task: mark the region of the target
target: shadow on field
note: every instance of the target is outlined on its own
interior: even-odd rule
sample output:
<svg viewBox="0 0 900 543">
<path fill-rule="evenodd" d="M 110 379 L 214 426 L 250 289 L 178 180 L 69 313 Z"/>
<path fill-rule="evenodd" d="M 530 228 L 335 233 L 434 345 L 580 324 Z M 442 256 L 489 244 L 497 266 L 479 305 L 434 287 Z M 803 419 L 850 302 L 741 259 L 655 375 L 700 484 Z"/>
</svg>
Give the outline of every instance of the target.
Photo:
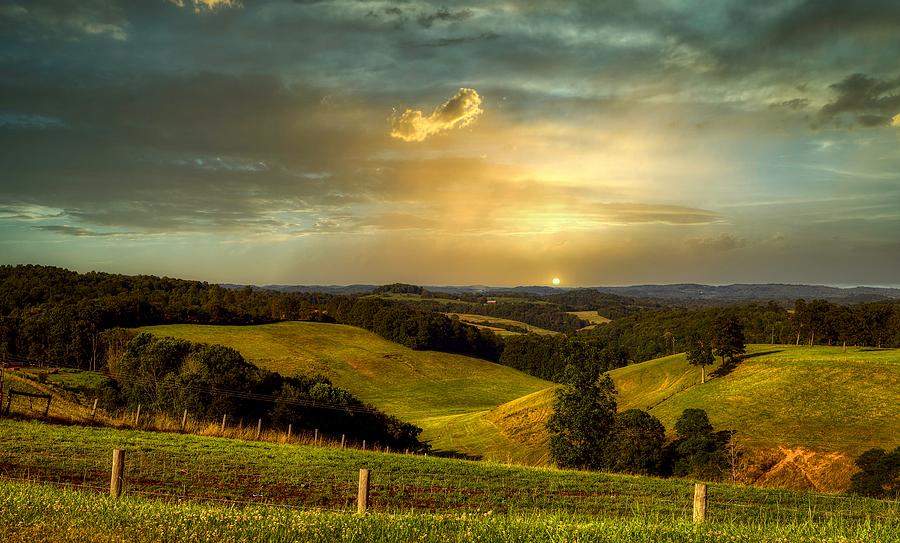
<svg viewBox="0 0 900 543">
<path fill-rule="evenodd" d="M 770 349 L 772 350 L 763 351 L 755 353 L 750 354 L 746 354 L 741 357 L 741 360 L 746 359 L 754 358 L 762 356 L 780 353 L 784 351 L 783 349 Z"/>
<path fill-rule="evenodd" d="M 754 358 L 783 352 L 783 349 L 770 349 L 772 350 L 763 351 L 750 354 L 746 354 L 730 362 L 725 362 L 714 371 L 710 373 L 710 377 L 723 377 L 728 375 L 735 370 L 740 362 L 746 359 Z"/>
<path fill-rule="evenodd" d="M 483 456 L 473 455 L 469 455 L 458 451 L 452 450 L 445 450 L 435 449 L 431 451 L 431 455 L 438 457 L 447 458 L 467 460 L 481 460 Z"/>
</svg>

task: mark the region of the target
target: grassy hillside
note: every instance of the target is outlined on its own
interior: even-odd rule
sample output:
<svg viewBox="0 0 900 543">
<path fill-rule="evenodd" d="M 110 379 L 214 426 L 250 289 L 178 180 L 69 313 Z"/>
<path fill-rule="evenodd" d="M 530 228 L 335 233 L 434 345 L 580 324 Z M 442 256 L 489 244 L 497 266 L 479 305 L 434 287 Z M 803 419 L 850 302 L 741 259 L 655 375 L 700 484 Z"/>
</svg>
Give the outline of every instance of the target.
<svg viewBox="0 0 900 543">
<path fill-rule="evenodd" d="M 727 375 L 713 377 L 701 386 L 699 370 L 687 363 L 682 353 L 614 370 L 610 374 L 617 388 L 619 409 L 641 408 L 658 417 L 672 435 L 675 421 L 685 408 L 706 409 L 715 428 L 737 430 L 735 441 L 750 453 L 743 479 L 761 484 L 833 490 L 845 488 L 855 467 L 852 459 L 871 447 L 894 448 L 900 444 L 900 350 L 841 349 L 840 347 L 749 346 L 749 356 Z M 485 415 L 510 439 L 528 444 L 536 455 L 546 450 L 547 436 L 544 425 L 552 410 L 553 392 L 550 388 L 496 408 Z"/>
<path fill-rule="evenodd" d="M 756 345 L 749 347 L 749 356 L 727 375 L 713 377 L 701 386 L 699 369 L 686 363 L 683 353 L 617 369 L 610 373 L 618 391 L 619 410 L 634 408 L 648 410 L 662 421 L 671 433 L 681 411 L 687 408 L 705 409 L 716 428 L 737 430 L 740 439 L 757 446 L 797 446 L 822 451 L 835 451 L 855 455 L 870 447 L 894 448 L 900 443 L 900 367 L 900 350 L 849 349 L 845 353 L 841 347 L 803 347 Z M 552 390 L 548 389 L 532 396 L 527 404 L 513 401 L 507 408 L 521 407 L 518 414 L 538 425 L 542 415 L 549 416 L 549 407 L 552 403 Z"/>
<path fill-rule="evenodd" d="M 752 345 L 746 358 L 728 375 L 714 376 L 701 386 L 699 370 L 687 363 L 682 353 L 611 371 L 621 410 L 636 408 L 648 410 L 661 420 L 671 434 L 677 418 L 685 408 L 704 408 L 717 429 L 737 429 L 736 441 L 754 450 L 778 451 L 770 458 L 758 460 L 783 475 L 756 474 L 761 480 L 779 484 L 810 485 L 817 488 L 839 488 L 846 484 L 854 457 L 870 447 L 896 448 L 900 424 L 900 364 L 900 350 Z M 498 365 L 458 355 L 412 351 L 353 327 L 312 323 L 283 323 L 256 327 L 168 326 L 151 328 L 155 333 L 233 346 L 261 366 L 283 372 L 322 372 L 369 402 L 420 425 L 437 449 L 458 451 L 493 460 L 538 464 L 548 462 L 544 424 L 551 411 L 554 385 Z M 827 483 L 835 470 L 842 471 L 834 484 Z"/>
<path fill-rule="evenodd" d="M 844 452 L 855 456 L 864 450 L 876 446 L 894 448 L 900 443 L 900 350 L 848 349 L 846 353 L 839 347 L 756 346 L 750 350 L 751 356 L 741 362 L 732 373 L 686 389 L 656 405 L 651 411 L 669 427 L 686 407 L 701 407 L 707 410 L 714 426 L 739 430 L 740 435 L 756 444 L 800 446 L 815 450 Z"/>
<path fill-rule="evenodd" d="M 504 403 L 545 388 L 552 384 L 501 365 L 466 356 L 430 351 L 416 351 L 386 340 L 368 331 L 345 325 L 302 322 L 287 322 L 267 325 L 242 327 L 228 326 L 171 325 L 144 328 L 157 335 L 177 337 L 193 341 L 226 345 L 234 348 L 255 364 L 286 375 L 320 373 L 332 379 L 335 384 L 350 391 L 363 400 L 403 419 L 416 423 L 424 429 L 423 437 L 439 449 L 454 450 L 479 457 L 492 450 L 484 444 L 498 441 L 493 450 L 503 449 L 502 459 L 510 452 L 512 460 L 520 457 L 515 446 L 504 441 L 499 431 L 490 424 L 480 425 L 477 431 L 465 428 L 465 420 Z"/>
</svg>

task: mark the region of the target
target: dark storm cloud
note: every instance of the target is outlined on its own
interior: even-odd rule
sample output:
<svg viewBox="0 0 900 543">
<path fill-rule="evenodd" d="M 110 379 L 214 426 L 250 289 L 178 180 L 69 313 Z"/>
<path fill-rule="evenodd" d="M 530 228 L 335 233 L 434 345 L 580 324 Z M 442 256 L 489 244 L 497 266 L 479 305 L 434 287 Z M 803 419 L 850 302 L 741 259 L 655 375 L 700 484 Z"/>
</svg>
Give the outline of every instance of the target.
<svg viewBox="0 0 900 543">
<path fill-rule="evenodd" d="M 383 116 L 340 98 L 331 98 L 322 90 L 284 83 L 272 76 L 236 76 L 202 73 L 190 75 L 142 74 L 107 83 L 97 81 L 85 74 L 82 86 L 69 89 L 63 102 L 51 90 L 58 84 L 53 79 L 40 76 L 18 80 L 14 86 L 0 86 L 0 98 L 21 110 L 48 111 L 67 119 L 68 129 L 21 131 L 18 116 L 14 126 L 0 126 L 0 161 L 4 166 L 4 180 L 0 187 L 0 197 L 5 203 L 32 203 L 64 210 L 65 216 L 87 224 L 155 230 L 274 230 L 283 223 L 268 216 L 274 211 L 311 209 L 320 206 L 346 205 L 366 199 L 365 176 L 353 175 L 354 165 L 347 159 L 359 155 L 377 139 L 386 139 Z"/>
<path fill-rule="evenodd" d="M 890 124 L 892 117 L 900 111 L 900 77 L 886 80 L 882 80 L 863 74 L 857 73 L 849 76 L 841 81 L 830 86 L 836 95 L 834 100 L 821 108 L 819 115 L 823 123 L 838 119 L 844 114 L 850 115 L 859 124 L 867 127 L 884 126 Z"/>
<path fill-rule="evenodd" d="M 807 0 L 797 4 L 782 15 L 767 34 L 769 41 L 778 45 L 817 45 L 854 36 L 858 38 L 885 39 L 895 38 L 900 31 L 900 3 L 893 0 Z"/>
</svg>

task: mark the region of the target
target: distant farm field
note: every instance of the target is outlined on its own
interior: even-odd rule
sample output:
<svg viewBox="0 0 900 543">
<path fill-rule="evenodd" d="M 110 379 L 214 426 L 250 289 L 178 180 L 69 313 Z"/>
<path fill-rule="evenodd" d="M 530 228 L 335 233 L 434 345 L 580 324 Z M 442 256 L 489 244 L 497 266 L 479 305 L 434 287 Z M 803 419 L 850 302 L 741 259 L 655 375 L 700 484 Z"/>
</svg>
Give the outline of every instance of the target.
<svg viewBox="0 0 900 543">
<path fill-rule="evenodd" d="M 287 322 L 260 326 L 220 326 L 174 325 L 142 328 L 159 336 L 171 336 L 198 342 L 227 345 L 241 352 L 247 359 L 261 367 L 287 375 L 302 374 L 324 374 L 337 385 L 385 411 L 423 427 L 423 439 L 431 440 L 436 448 L 484 457 L 487 452 L 496 452 L 495 459 L 519 459 L 533 453 L 508 447 L 499 427 L 487 421 L 469 424 L 465 421 L 505 403 L 549 387 L 553 384 L 492 362 L 466 356 L 430 351 L 416 351 L 384 339 L 368 331 L 345 325 L 302 322 Z M 490 442 L 498 445 L 485 448 Z"/>
<path fill-rule="evenodd" d="M 594 328 L 598 325 L 605 324 L 611 322 L 611 319 L 599 315 L 597 311 L 572 311 L 568 313 L 590 323 L 589 325 L 581 329 L 584 330 L 588 330 Z"/>
<path fill-rule="evenodd" d="M 486 328 L 502 335 L 508 335 L 522 333 L 520 332 L 511 332 L 502 326 L 524 329 L 525 331 L 542 335 L 554 335 L 559 333 L 519 321 L 475 314 L 455 313 L 444 313 L 449 316 L 456 316 L 463 322 L 482 328 Z"/>
</svg>

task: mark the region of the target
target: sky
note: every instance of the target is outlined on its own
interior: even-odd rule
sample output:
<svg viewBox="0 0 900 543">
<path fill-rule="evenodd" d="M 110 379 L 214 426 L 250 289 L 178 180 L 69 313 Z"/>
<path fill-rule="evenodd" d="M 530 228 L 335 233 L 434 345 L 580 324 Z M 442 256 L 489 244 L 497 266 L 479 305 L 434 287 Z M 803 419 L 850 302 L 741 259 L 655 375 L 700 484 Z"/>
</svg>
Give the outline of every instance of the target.
<svg viewBox="0 0 900 543">
<path fill-rule="evenodd" d="M 332 284 L 404 282 L 433 285 L 540 285 L 559 277 L 563 286 L 693 282 L 718 284 L 781 282 L 844 285 L 900 285 L 900 3 L 895 0 L 511 1 L 504 2 L 171 0 L 0 1 L 0 264 L 43 263 L 77 270 L 162 275 L 229 283 Z"/>
</svg>

